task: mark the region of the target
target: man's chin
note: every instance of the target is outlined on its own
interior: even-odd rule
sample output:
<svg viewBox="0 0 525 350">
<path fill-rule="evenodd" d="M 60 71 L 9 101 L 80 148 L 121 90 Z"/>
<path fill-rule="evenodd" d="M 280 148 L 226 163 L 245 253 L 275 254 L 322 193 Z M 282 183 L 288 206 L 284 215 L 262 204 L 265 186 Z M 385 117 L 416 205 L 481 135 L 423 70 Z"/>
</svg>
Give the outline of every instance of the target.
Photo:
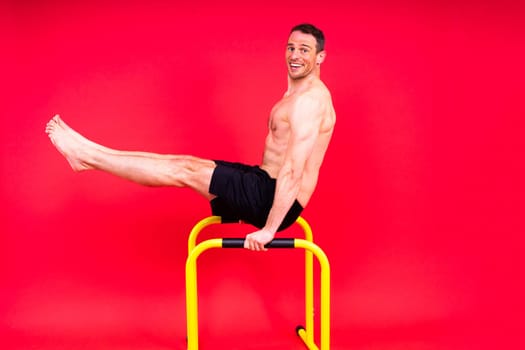
<svg viewBox="0 0 525 350">
<path fill-rule="evenodd" d="M 295 80 L 299 80 L 305 77 L 305 75 L 301 74 L 296 74 L 289 72 L 288 71 L 289 75 L 288 73 L 290 79 Z"/>
</svg>

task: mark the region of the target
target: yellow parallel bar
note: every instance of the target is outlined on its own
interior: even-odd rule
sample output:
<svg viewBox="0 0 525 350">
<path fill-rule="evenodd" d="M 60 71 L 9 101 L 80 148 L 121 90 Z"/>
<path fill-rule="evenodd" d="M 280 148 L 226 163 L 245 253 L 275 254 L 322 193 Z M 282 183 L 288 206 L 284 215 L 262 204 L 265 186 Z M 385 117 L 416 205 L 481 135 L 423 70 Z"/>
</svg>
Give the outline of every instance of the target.
<svg viewBox="0 0 525 350">
<path fill-rule="evenodd" d="M 296 221 L 296 222 L 303 230 L 305 234 L 305 239 L 311 242 L 313 242 L 313 235 L 311 227 L 305 219 L 301 217 L 298 217 Z"/>
<path fill-rule="evenodd" d="M 321 248 L 320 248 L 315 244 L 309 241 L 300 239 L 295 239 L 295 248 L 302 248 L 312 252 L 317 258 L 321 267 L 321 343 L 320 350 L 330 350 L 330 267 L 328 259 L 326 255 Z"/>
<path fill-rule="evenodd" d="M 186 297 L 187 319 L 187 330 L 188 350 L 198 350 L 198 311 L 197 288 L 197 274 L 196 261 L 200 254 L 209 249 L 214 248 L 222 248 L 222 239 L 210 239 L 201 243 L 191 250 L 186 262 Z"/>
<path fill-rule="evenodd" d="M 329 267 L 328 260 L 320 248 L 313 243 L 313 235 L 311 227 L 305 219 L 299 217 L 296 222 L 303 229 L 306 240 L 301 240 L 295 239 L 296 243 L 296 248 L 305 248 L 305 329 L 298 332 L 298 334 L 309 350 L 319 350 L 314 340 L 314 292 L 313 269 L 313 255 L 315 254 L 320 261 L 322 273 L 321 280 L 321 306 L 322 310 L 321 317 L 321 350 L 329 349 L 329 303 L 330 305 L 329 292 L 330 288 L 329 283 Z M 210 216 L 200 221 L 195 225 L 190 233 L 188 240 L 188 249 L 189 253 L 186 268 L 186 284 L 191 287 L 186 289 L 187 297 L 188 333 L 188 350 L 198 350 L 198 318 L 196 268 L 196 261 L 199 255 L 204 251 L 211 248 L 218 248 L 222 247 L 222 239 L 214 239 L 203 242 L 203 245 L 198 245 L 199 249 L 195 249 L 197 237 L 204 228 L 213 224 L 219 224 L 223 222 L 220 216 Z M 323 326 L 323 319 L 328 321 L 328 326 Z M 326 276 L 328 273 L 328 283 L 326 283 Z M 325 291 L 327 285 L 328 292 Z M 325 259 L 325 263 L 321 262 Z"/>
<path fill-rule="evenodd" d="M 314 288 L 313 265 L 313 254 L 310 250 L 305 250 L 305 337 L 303 340 L 308 347 L 308 344 L 315 344 L 314 336 L 315 332 L 314 327 L 314 316 L 315 312 L 314 307 Z M 313 235 L 311 227 L 305 219 L 300 216 L 296 221 L 303 230 L 305 235 L 305 239 L 310 242 L 313 242 Z"/>
<path fill-rule="evenodd" d="M 206 227 L 211 225 L 213 224 L 217 224 L 222 222 L 222 220 L 220 216 L 212 216 L 205 218 L 200 221 L 194 226 L 189 235 L 188 240 L 188 254 L 191 254 L 191 252 L 195 247 L 198 234 Z"/>
</svg>

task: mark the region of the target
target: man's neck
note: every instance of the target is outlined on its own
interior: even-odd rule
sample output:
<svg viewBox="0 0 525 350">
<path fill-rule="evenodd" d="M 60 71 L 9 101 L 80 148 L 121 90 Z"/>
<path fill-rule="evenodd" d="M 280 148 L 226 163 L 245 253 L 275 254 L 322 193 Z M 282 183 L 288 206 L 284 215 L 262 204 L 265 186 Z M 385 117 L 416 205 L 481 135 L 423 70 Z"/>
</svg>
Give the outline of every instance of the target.
<svg viewBox="0 0 525 350">
<path fill-rule="evenodd" d="M 293 79 L 288 76 L 288 84 L 287 95 L 290 95 L 302 90 L 303 90 L 312 85 L 313 82 L 320 79 L 320 75 L 319 71 L 316 72 L 311 74 L 307 76 L 300 79 Z"/>
</svg>

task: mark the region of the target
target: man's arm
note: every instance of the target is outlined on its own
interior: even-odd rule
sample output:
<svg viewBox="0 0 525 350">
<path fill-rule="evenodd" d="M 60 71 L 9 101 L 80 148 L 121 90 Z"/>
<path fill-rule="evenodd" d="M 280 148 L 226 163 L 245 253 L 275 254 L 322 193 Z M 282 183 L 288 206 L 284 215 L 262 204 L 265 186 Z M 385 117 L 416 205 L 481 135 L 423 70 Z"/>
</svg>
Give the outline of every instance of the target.
<svg viewBox="0 0 525 350">
<path fill-rule="evenodd" d="M 307 94 L 298 98 L 289 114 L 290 132 L 290 137 L 283 165 L 281 168 L 277 177 L 274 201 L 265 226 L 260 230 L 247 235 L 245 243 L 246 248 L 254 250 L 265 250 L 264 245 L 272 240 L 287 213 L 296 199 L 299 192 L 306 163 L 312 153 L 320 131 L 322 115 L 321 112 L 321 104 L 318 97 L 311 94 Z"/>
</svg>

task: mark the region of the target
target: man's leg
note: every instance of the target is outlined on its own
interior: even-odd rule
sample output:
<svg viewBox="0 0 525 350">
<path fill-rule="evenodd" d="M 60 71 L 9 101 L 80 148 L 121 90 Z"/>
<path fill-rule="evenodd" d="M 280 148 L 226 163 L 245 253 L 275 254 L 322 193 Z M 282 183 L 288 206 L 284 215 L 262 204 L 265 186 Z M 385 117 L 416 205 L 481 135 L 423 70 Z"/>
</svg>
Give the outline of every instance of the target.
<svg viewBox="0 0 525 350">
<path fill-rule="evenodd" d="M 216 165 L 213 161 L 185 155 L 167 155 L 144 152 L 135 152 L 114 150 L 98 144 L 87 139 L 75 131 L 62 121 L 59 116 L 55 116 L 46 126 L 46 132 L 57 149 L 64 156 L 75 171 L 80 171 L 94 169 L 104 171 L 122 178 L 147 186 L 166 186 L 189 187 L 210 200 L 214 197 L 208 191 L 212 175 Z"/>
</svg>

